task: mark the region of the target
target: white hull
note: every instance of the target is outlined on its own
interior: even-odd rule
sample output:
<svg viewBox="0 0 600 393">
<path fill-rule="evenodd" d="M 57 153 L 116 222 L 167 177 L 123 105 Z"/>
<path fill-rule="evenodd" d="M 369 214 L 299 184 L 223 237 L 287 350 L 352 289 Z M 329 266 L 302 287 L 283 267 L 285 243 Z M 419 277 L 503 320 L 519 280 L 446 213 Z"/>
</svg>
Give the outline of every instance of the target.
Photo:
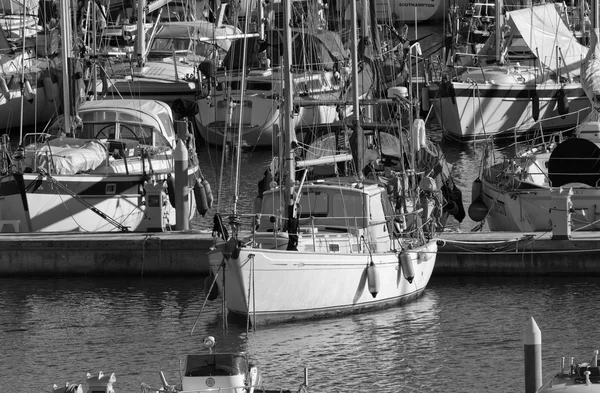
<svg viewBox="0 0 600 393">
<path fill-rule="evenodd" d="M 503 190 L 483 180 L 482 185 L 483 200 L 489 210 L 486 220 L 491 231 L 515 231 L 519 232 L 546 231 L 552 230 L 550 212 L 552 197 L 550 188 L 528 189 L 524 190 L 510 189 Z M 596 188 L 573 185 L 573 195 L 570 200 L 573 202 L 572 229 L 578 229 L 591 231 L 600 229 L 600 210 L 597 205 L 600 198 L 600 189 Z"/>
<path fill-rule="evenodd" d="M 54 182 L 43 179 L 37 174 L 23 174 L 26 187 L 30 186 L 26 195 L 26 208 L 21 195 L 17 190 L 12 175 L 0 179 L 0 184 L 5 190 L 0 198 L 0 220 L 19 221 L 19 232 L 110 232 L 123 230 L 143 232 L 155 230 L 161 226 L 152 215 L 148 214 L 148 200 L 142 193 L 142 179 L 141 175 L 123 176 L 81 175 L 53 176 Z M 167 198 L 162 217 L 168 225 L 176 226 L 176 212 Z M 195 215 L 196 207 L 193 189 L 189 189 L 188 199 L 190 219 Z M 65 190 L 57 187 L 55 181 L 79 195 L 75 198 Z M 111 187 L 120 191 L 116 194 L 110 194 Z M 198 167 L 194 167 L 189 174 L 193 176 Z"/>
<path fill-rule="evenodd" d="M 141 69 L 132 68 L 129 63 L 116 63 L 109 69 L 108 82 L 108 96 L 115 97 L 158 100 L 171 104 L 177 99 L 194 99 L 197 84 L 193 67 L 179 62 L 176 67 L 172 61 L 150 61 Z"/>
<path fill-rule="evenodd" d="M 383 308 L 395 304 L 399 304 L 419 296 L 425 288 L 432 274 L 436 259 L 437 245 L 435 241 L 409 251 L 415 274 L 411 284 L 404 278 L 397 254 L 393 252 L 373 253 L 372 258 L 368 252 L 351 252 L 343 250 L 343 244 L 339 244 L 340 252 L 310 252 L 301 250 L 321 245 L 344 243 L 344 234 L 338 239 L 316 235 L 314 244 L 312 235 L 301 235 L 297 252 L 293 251 L 253 248 L 241 248 L 237 259 L 227 259 L 225 270 L 225 286 L 218 280 L 219 289 L 225 297 L 229 311 L 236 315 L 249 318 L 254 323 L 262 323 L 314 318 L 353 313 L 369 309 Z M 379 291 L 375 297 L 370 294 L 367 276 L 367 267 L 371 260 L 375 263 L 379 280 Z M 211 269 L 215 275 L 218 271 L 224 256 L 218 250 L 208 253 Z"/>
<path fill-rule="evenodd" d="M 511 136 L 526 132 L 536 125 L 531 96 L 535 85 L 518 83 L 508 84 L 478 84 L 463 82 L 451 82 L 451 88 L 430 87 L 430 98 L 437 121 L 446 136 L 461 141 L 470 141 L 493 136 Z M 539 100 L 539 113 L 538 120 L 544 130 L 562 130 L 574 127 L 589 114 L 589 101 L 579 83 L 560 84 L 547 82 L 535 87 Z M 556 95 L 563 86 L 568 98 L 568 113 L 564 114 L 559 113 L 559 100 Z"/>
</svg>

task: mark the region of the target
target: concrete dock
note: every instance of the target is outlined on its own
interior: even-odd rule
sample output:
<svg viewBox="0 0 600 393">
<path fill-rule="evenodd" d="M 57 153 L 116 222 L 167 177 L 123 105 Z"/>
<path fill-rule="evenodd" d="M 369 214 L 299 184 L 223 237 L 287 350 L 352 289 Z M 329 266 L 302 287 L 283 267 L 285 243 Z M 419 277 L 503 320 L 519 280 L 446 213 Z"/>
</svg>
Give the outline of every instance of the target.
<svg viewBox="0 0 600 393">
<path fill-rule="evenodd" d="M 0 233 L 0 277 L 24 275 L 100 275 L 159 276 L 195 275 L 203 276 L 208 274 L 208 262 L 206 254 L 213 241 L 209 231 L 186 231 L 180 232 L 146 233 L 65 233 L 61 234 L 21 233 Z M 464 233 L 441 233 L 437 235 L 439 247 L 434 275 L 600 275 L 600 232 L 573 232 L 569 240 L 552 240 L 552 233 L 468 232 Z"/>
</svg>

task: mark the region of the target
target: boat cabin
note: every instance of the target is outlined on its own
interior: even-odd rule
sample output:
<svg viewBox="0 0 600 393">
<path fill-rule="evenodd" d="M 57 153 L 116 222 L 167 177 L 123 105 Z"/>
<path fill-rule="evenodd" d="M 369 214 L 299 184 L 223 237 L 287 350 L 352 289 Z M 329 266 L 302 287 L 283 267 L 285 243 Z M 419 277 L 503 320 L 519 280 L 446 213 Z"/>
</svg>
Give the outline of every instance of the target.
<svg viewBox="0 0 600 393">
<path fill-rule="evenodd" d="M 361 246 L 355 243 L 363 234 L 371 249 L 380 251 L 389 250 L 390 242 L 389 218 L 393 215 L 392 207 L 388 199 L 386 190 L 376 182 L 367 180 L 360 184 L 353 178 L 335 178 L 337 179 L 318 180 L 304 185 L 301 191 L 297 210 L 300 221 L 300 234 L 305 233 L 307 237 L 312 239 L 314 234 L 334 233 L 345 234 L 354 240 L 346 246 L 330 251 L 351 252 L 361 250 Z M 287 208 L 279 188 L 267 191 L 263 194 L 258 231 L 267 232 L 277 232 L 282 228 L 282 220 L 273 218 L 285 217 L 283 213 Z M 262 247 L 267 247 L 265 239 L 261 239 Z"/>
<path fill-rule="evenodd" d="M 208 354 L 196 354 L 186 355 L 184 359 L 184 368 L 182 380 L 182 391 L 203 391 L 207 389 L 217 390 L 224 393 L 238 392 L 242 392 L 251 366 L 245 353 L 212 353 Z"/>
</svg>

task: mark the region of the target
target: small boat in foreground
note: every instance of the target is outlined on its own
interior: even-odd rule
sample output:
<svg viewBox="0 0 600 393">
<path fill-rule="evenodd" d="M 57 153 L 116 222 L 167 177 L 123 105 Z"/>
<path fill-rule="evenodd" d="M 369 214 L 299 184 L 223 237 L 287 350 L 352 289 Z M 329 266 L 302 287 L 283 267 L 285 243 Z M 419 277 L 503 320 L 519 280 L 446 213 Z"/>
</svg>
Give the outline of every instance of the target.
<svg viewBox="0 0 600 393">
<path fill-rule="evenodd" d="M 596 393 L 600 392 L 600 368 L 598 365 L 598 350 L 596 350 L 591 362 L 573 363 L 573 357 L 571 357 L 571 364 L 567 369 L 565 366 L 565 358 L 563 357 L 561 363 L 561 368 L 560 372 L 538 390 L 537 393 L 544 393 L 557 392 L 568 393 L 572 392 L 581 393 Z"/>
<path fill-rule="evenodd" d="M 224 353 L 212 352 L 215 345 L 215 338 L 211 336 L 206 336 L 203 341 L 204 346 L 209 352 L 201 354 L 186 354 L 180 360 L 181 382 L 176 385 L 170 385 L 161 370 L 160 375 L 162 387 L 152 387 L 145 383 L 140 384 L 142 393 L 173 393 L 177 392 L 188 393 L 251 393 L 255 392 L 266 393 L 291 393 L 290 389 L 272 388 L 267 388 L 263 385 L 261 376 L 257 367 L 250 363 L 248 356 L 245 352 L 230 352 Z M 101 371 L 94 375 L 87 373 L 86 378 L 86 383 L 89 393 L 98 393 L 102 392 L 115 393 L 113 385 L 116 381 L 115 373 L 105 373 Z M 60 387 L 55 384 L 53 388 L 53 393 L 83 393 L 83 384 L 72 384 L 68 382 Z M 307 370 L 298 392 L 307 392 Z"/>
<path fill-rule="evenodd" d="M 598 365 L 598 357 L 599 351 L 595 350 L 592 358 L 590 362 L 575 363 L 572 356 L 568 369 L 565 365 L 565 357 L 561 357 L 561 371 L 542 385 L 542 343 L 541 332 L 537 324 L 533 318 L 530 318 L 524 330 L 524 351 L 525 393 L 551 393 L 555 392 L 568 393 L 600 393 L 600 368 Z"/>
<path fill-rule="evenodd" d="M 215 341 L 214 337 L 208 335 L 203 342 L 205 347 L 210 352 L 202 354 L 187 354 L 180 360 L 181 372 L 181 382 L 176 385 L 169 385 L 162 371 L 160 374 L 163 387 L 158 389 L 151 387 L 145 383 L 141 385 L 142 393 L 176 392 L 221 392 L 233 393 L 252 392 L 262 384 L 261 377 L 257 367 L 251 364 L 246 353 L 242 352 L 235 352 L 221 353 L 213 352 Z"/>
</svg>

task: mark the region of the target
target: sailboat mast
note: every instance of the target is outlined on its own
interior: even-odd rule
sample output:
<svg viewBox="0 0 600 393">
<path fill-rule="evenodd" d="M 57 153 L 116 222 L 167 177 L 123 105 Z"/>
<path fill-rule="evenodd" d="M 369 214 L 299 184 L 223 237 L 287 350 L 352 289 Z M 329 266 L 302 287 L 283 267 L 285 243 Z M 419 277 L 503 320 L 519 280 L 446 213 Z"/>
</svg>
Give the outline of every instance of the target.
<svg viewBox="0 0 600 393">
<path fill-rule="evenodd" d="M 502 62 L 502 29 L 503 25 L 502 14 L 502 10 L 504 6 L 503 0 L 496 0 L 495 9 L 495 34 L 496 38 L 495 41 L 495 50 L 496 62 Z"/>
<path fill-rule="evenodd" d="M 70 10 L 71 0 L 59 2 L 60 12 L 61 45 L 62 80 L 63 100 L 63 106 L 64 128 L 65 132 L 69 132 L 71 128 L 71 115 L 70 92 L 70 87 L 69 80 L 71 77 L 70 68 L 71 70 L 71 64 L 68 57 L 72 54 L 71 31 L 71 19 Z"/>
<path fill-rule="evenodd" d="M 139 67 L 143 67 L 145 62 L 145 33 L 144 29 L 145 19 L 145 0 L 139 0 L 138 5 L 137 32 L 137 61 Z"/>
<path fill-rule="evenodd" d="M 291 9 L 293 0 L 284 0 L 284 34 L 284 45 L 285 49 L 283 62 L 284 78 L 284 119 L 283 123 L 285 143 L 285 147 L 284 151 L 285 157 L 285 169 L 286 177 L 285 182 L 287 202 L 287 220 L 295 218 L 294 188 L 295 184 L 295 152 L 292 144 L 295 139 L 295 132 L 292 120 L 293 111 L 292 70 L 292 33 L 290 24 L 292 20 L 292 16 Z"/>
<path fill-rule="evenodd" d="M 356 2 L 360 0 L 351 0 L 351 33 L 353 46 L 354 50 L 351 51 L 352 59 L 352 71 L 353 95 L 352 99 L 353 105 L 353 112 L 355 116 L 354 123 L 354 131 L 356 134 L 357 147 L 356 158 L 357 168 L 356 168 L 359 178 L 363 178 L 364 159 L 363 155 L 364 145 L 364 139 L 362 133 L 362 129 L 360 125 L 359 85 L 358 80 L 358 39 L 357 28 L 358 24 L 357 15 L 357 7 Z M 365 26 L 365 15 L 363 15 L 363 30 Z"/>
</svg>

